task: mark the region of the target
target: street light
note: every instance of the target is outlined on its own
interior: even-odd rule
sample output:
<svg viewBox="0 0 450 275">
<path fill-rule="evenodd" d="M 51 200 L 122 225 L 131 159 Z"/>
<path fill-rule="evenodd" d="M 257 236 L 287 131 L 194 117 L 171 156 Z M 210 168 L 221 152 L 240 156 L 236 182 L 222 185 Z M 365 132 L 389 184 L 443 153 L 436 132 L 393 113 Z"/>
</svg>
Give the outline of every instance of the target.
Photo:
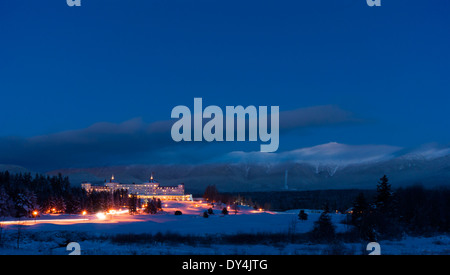
<svg viewBox="0 0 450 275">
<path fill-rule="evenodd" d="M 32 213 L 33 216 L 35 220 L 35 224 L 36 222 L 36 218 L 38 214 L 38 211 L 36 210 L 35 209 Z"/>
</svg>

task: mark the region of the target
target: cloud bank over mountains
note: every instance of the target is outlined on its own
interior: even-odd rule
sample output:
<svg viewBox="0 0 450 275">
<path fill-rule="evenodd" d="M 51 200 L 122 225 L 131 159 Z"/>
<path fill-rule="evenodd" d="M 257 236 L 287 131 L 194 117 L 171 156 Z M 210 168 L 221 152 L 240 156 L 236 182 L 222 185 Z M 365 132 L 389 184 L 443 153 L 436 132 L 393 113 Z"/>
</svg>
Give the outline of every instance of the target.
<svg viewBox="0 0 450 275">
<path fill-rule="evenodd" d="M 223 158 L 224 161 L 237 162 L 253 162 L 257 163 L 266 162 L 274 162 L 278 163 L 283 162 L 290 162 L 318 164 L 335 164 L 346 165 L 358 163 L 366 163 L 387 160 L 395 157 L 395 153 L 403 149 L 400 147 L 385 145 L 352 145 L 342 144 L 335 142 L 330 142 L 330 143 L 287 151 L 276 154 L 264 154 L 260 152 L 234 152 L 227 154 L 227 156 Z"/>
<path fill-rule="evenodd" d="M 121 123 L 100 122 L 83 129 L 73 130 L 27 138 L 19 137 L 0 137 L 0 164 L 11 164 L 23 166 L 36 171 L 46 171 L 65 168 L 110 166 L 117 165 L 146 164 L 194 164 L 217 163 L 278 163 L 285 162 L 308 163 L 315 165 L 337 164 L 343 166 L 351 164 L 382 161 L 403 155 L 407 157 L 421 156 L 425 158 L 432 158 L 444 156 L 450 154 L 450 148 L 437 146 L 433 144 L 410 150 L 396 146 L 378 144 L 354 145 L 331 142 L 308 147 L 304 147 L 299 144 L 294 144 L 289 149 L 272 153 L 262 153 L 252 148 L 248 142 L 215 142 L 214 144 L 205 142 L 174 142 L 169 134 L 174 120 L 159 121 L 147 123 L 140 118 L 135 118 Z M 294 130 L 302 130 L 320 127 L 335 127 L 343 124 L 364 123 L 364 121 L 352 113 L 334 105 L 322 105 L 280 112 L 280 142 L 283 142 L 283 135 L 287 135 L 292 132 L 296 135 L 302 135 Z"/>
<path fill-rule="evenodd" d="M 100 122 L 83 129 L 73 130 L 27 138 L 19 137 L 0 137 L 0 163 L 20 165 L 34 169 L 42 170 L 69 167 L 75 167 L 143 163 L 155 163 L 159 160 L 166 163 L 178 163 L 182 158 L 184 162 L 203 160 L 207 161 L 211 158 L 216 158 L 225 152 L 233 151 L 228 149 L 219 149 L 214 154 L 209 147 L 203 157 L 198 155 L 201 151 L 202 144 L 197 144 L 183 142 L 177 143 L 172 140 L 170 132 L 174 120 L 170 120 L 147 123 L 140 118 L 136 118 L 120 123 Z M 344 123 L 352 123 L 356 121 L 352 113 L 332 105 L 325 105 L 298 109 L 289 111 L 280 112 L 280 131 L 284 132 L 301 128 L 326 126 Z M 218 148 L 224 146 L 218 144 Z"/>
</svg>

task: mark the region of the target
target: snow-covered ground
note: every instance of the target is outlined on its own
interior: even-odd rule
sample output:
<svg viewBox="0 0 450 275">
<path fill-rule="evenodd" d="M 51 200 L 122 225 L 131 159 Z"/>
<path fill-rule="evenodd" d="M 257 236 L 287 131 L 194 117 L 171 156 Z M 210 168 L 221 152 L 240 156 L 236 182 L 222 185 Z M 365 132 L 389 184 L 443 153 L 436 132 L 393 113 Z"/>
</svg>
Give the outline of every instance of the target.
<svg viewBox="0 0 450 275">
<path fill-rule="evenodd" d="M 118 244 L 110 241 L 108 237 L 120 234 L 166 233 L 168 232 L 192 236 L 210 236 L 231 235 L 241 233 L 284 233 L 288 232 L 305 233 L 312 230 L 315 222 L 320 215 L 320 211 L 306 210 L 309 218 L 305 221 L 298 221 L 299 210 L 293 210 L 282 212 L 259 211 L 242 205 L 236 215 L 231 208 L 226 216 L 221 214 L 222 206 L 215 206 L 214 214 L 205 219 L 201 214 L 210 207 L 205 203 L 195 202 L 163 202 L 164 212 L 154 215 L 132 215 L 116 212 L 115 214 L 97 215 L 42 215 L 38 218 L 18 222 L 13 220 L 5 221 L 2 225 L 2 234 L 0 254 L 67 254 L 71 252 L 66 250 L 67 242 L 79 242 L 82 254 L 219 254 L 255 255 L 302 254 L 363 254 L 367 244 L 358 243 L 340 244 L 318 244 L 304 243 L 298 244 L 280 243 L 269 245 L 262 244 L 252 245 L 225 244 L 189 245 L 181 243 L 174 244 L 148 243 Z M 450 238 L 445 236 L 426 237 L 407 237 L 399 241 L 380 241 L 381 254 L 450 254 Z M 337 232 L 344 232 L 350 228 L 341 222 L 347 217 L 342 214 L 332 214 L 332 220 Z M 174 215 L 175 210 L 180 210 L 183 214 L 179 216 Z M 17 249 L 17 238 L 20 232 L 19 249 Z"/>
<path fill-rule="evenodd" d="M 163 202 L 164 212 L 153 215 L 130 215 L 126 213 L 118 214 L 107 214 L 103 217 L 97 214 L 89 215 L 43 215 L 36 219 L 29 219 L 20 221 L 25 231 L 78 231 L 110 234 L 125 233 L 143 233 L 170 232 L 195 235 L 216 234 L 253 233 L 260 232 L 286 232 L 293 221 L 297 221 L 299 210 L 294 210 L 283 212 L 260 211 L 246 206 L 240 206 L 236 215 L 233 210 L 229 208 L 229 215 L 225 216 L 221 214 L 223 206 L 214 206 L 214 214 L 204 219 L 203 214 L 210 206 L 204 202 L 193 201 L 195 202 Z M 297 222 L 296 233 L 304 233 L 309 231 L 313 228 L 313 224 L 320 215 L 320 211 L 312 211 L 306 210 L 309 216 L 307 221 Z M 332 215 L 333 222 L 336 226 L 338 232 L 347 228 L 340 222 L 346 215 Z M 5 225 L 10 227 L 15 226 L 16 221 L 7 221 Z M 180 210 L 183 214 L 179 216 L 174 215 L 175 210 Z"/>
</svg>

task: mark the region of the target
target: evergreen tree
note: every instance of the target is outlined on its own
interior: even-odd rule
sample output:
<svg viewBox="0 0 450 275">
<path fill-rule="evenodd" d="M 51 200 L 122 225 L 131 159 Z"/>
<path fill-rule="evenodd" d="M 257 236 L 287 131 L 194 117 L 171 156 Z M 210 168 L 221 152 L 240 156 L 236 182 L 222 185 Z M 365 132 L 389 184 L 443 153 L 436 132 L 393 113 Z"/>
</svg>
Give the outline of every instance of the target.
<svg viewBox="0 0 450 275">
<path fill-rule="evenodd" d="M 370 241 L 376 241 L 380 238 L 388 238 L 388 239 L 400 236 L 403 230 L 399 222 L 396 204 L 396 200 L 387 176 L 385 174 L 378 183 L 377 188 L 377 195 L 374 203 L 369 205 L 365 214 L 359 216 L 356 212 L 355 221 L 361 238 Z M 358 206 L 360 208 L 364 208 L 364 204 L 360 199 Z"/>
<path fill-rule="evenodd" d="M 137 211 L 137 206 L 138 202 L 137 197 L 135 194 L 131 194 L 128 200 L 128 204 L 129 212 L 130 215 L 134 215 Z"/>
<path fill-rule="evenodd" d="M 203 197 L 206 200 L 211 202 L 218 201 L 220 200 L 220 196 L 218 191 L 215 185 L 208 185 L 205 190 Z"/>
<path fill-rule="evenodd" d="M 214 213 L 212 208 L 210 208 L 207 210 L 209 215 L 213 215 Z"/>
<path fill-rule="evenodd" d="M 326 213 L 330 213 L 330 209 L 328 201 L 326 201 L 323 206 L 323 212 Z"/>
<path fill-rule="evenodd" d="M 334 240 L 335 238 L 335 228 L 331 221 L 331 216 L 327 213 L 324 210 L 320 216 L 318 220 L 314 223 L 314 227 L 312 231 L 312 237 L 315 241 L 322 242 L 330 242 Z"/>
<path fill-rule="evenodd" d="M 393 193 L 391 189 L 391 186 L 386 175 L 384 175 L 381 179 L 380 177 L 380 182 L 378 182 L 377 189 L 377 195 L 375 204 L 377 208 L 378 211 L 384 214 L 390 211 L 391 204 L 393 196 Z"/>
<path fill-rule="evenodd" d="M 379 215 L 375 212 L 373 207 L 368 203 L 363 193 L 361 191 L 356 198 L 353 203 L 353 210 L 351 216 L 351 222 L 355 227 L 355 232 L 361 240 L 370 241 L 377 241 L 378 237 L 377 223 L 379 219 Z"/>
<path fill-rule="evenodd" d="M 146 209 L 146 213 L 151 214 L 156 214 L 158 210 L 157 206 L 157 202 L 154 200 L 149 200 L 147 203 Z"/>
<path fill-rule="evenodd" d="M 74 194 L 70 194 L 66 199 L 66 213 L 73 214 L 80 213 L 82 209 L 81 204 L 81 196 L 78 196 Z"/>
<path fill-rule="evenodd" d="M 15 201 L 15 217 L 19 218 L 22 217 L 27 216 L 31 216 L 31 212 L 32 212 L 34 208 L 33 209 L 32 199 L 29 195 L 29 193 L 22 192 L 24 193 L 18 193 L 14 201 Z"/>
<path fill-rule="evenodd" d="M 128 204 L 128 191 L 124 189 L 118 189 L 120 190 L 115 190 L 113 193 L 113 199 L 115 208 L 120 208 Z"/>
<path fill-rule="evenodd" d="M 365 198 L 364 193 L 360 192 L 353 204 L 352 218 L 352 223 L 357 226 L 361 223 L 361 221 L 367 213 L 368 209 L 369 209 L 369 205 Z"/>
<path fill-rule="evenodd" d="M 57 213 L 65 213 L 66 209 L 66 203 L 63 197 L 62 196 L 58 196 L 56 199 L 56 203 L 55 208 Z"/>
<path fill-rule="evenodd" d="M 228 215 L 228 210 L 225 206 L 222 210 L 222 214 L 224 215 Z"/>
<path fill-rule="evenodd" d="M 299 214 L 298 215 L 298 216 L 301 221 L 304 221 L 308 219 L 308 214 L 306 214 L 304 210 L 300 210 Z"/>
<path fill-rule="evenodd" d="M 158 198 L 156 201 L 156 208 L 160 210 L 162 210 L 162 203 L 160 199 Z"/>
<path fill-rule="evenodd" d="M 11 216 L 14 206 L 14 203 L 8 194 L 3 186 L 1 186 L 0 189 L 0 218 Z"/>
</svg>

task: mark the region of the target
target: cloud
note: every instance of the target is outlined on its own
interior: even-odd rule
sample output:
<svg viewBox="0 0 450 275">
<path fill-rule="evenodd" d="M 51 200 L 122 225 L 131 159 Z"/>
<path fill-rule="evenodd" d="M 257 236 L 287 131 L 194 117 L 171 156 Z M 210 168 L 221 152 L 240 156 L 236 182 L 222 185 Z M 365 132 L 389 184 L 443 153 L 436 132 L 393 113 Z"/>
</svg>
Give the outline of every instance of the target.
<svg viewBox="0 0 450 275">
<path fill-rule="evenodd" d="M 402 157 L 412 159 L 422 159 L 429 160 L 438 158 L 450 155 L 450 148 L 434 143 L 428 143 L 430 144 L 425 144 L 420 146 L 417 148 L 410 149 L 403 152 Z"/>
<path fill-rule="evenodd" d="M 231 144 L 217 143 L 213 144 L 204 142 L 183 142 L 177 143 L 172 140 L 170 132 L 174 120 L 159 121 L 147 123 L 140 118 L 136 118 L 120 123 L 100 122 L 83 129 L 72 130 L 27 138 L 17 137 L 0 137 L 0 163 L 21 165 L 31 169 L 46 171 L 60 168 L 102 166 L 141 163 L 171 163 L 190 162 L 195 163 L 208 161 L 240 148 L 249 148 L 249 143 L 235 143 Z M 280 131 L 286 131 L 301 128 L 323 126 L 355 121 L 351 113 L 333 105 L 304 108 L 288 111 L 280 112 Z M 282 157 L 289 158 L 289 154 L 283 153 Z"/>
<path fill-rule="evenodd" d="M 291 162 L 317 164 L 321 164 L 325 165 L 332 164 L 346 165 L 358 163 L 362 163 L 386 160 L 395 157 L 395 153 L 399 152 L 403 148 L 399 147 L 386 145 L 352 145 L 342 144 L 334 142 L 330 142 L 325 144 L 282 152 L 275 154 L 267 154 L 259 152 L 241 152 L 243 151 L 233 152 L 228 154 L 220 160 L 222 161 L 243 162 L 250 162 L 254 163 L 265 162 Z"/>
<path fill-rule="evenodd" d="M 124 163 L 134 158 L 142 158 L 151 151 L 169 145 L 174 142 L 170 139 L 170 121 L 146 124 L 139 117 L 119 124 L 103 122 L 94 124 L 84 129 L 74 130 L 28 138 L 14 137 L 8 137 L 0 138 L 0 163 L 16 164 L 37 169 L 52 169 L 60 167 L 71 167 L 83 165 L 102 165 Z"/>
</svg>

